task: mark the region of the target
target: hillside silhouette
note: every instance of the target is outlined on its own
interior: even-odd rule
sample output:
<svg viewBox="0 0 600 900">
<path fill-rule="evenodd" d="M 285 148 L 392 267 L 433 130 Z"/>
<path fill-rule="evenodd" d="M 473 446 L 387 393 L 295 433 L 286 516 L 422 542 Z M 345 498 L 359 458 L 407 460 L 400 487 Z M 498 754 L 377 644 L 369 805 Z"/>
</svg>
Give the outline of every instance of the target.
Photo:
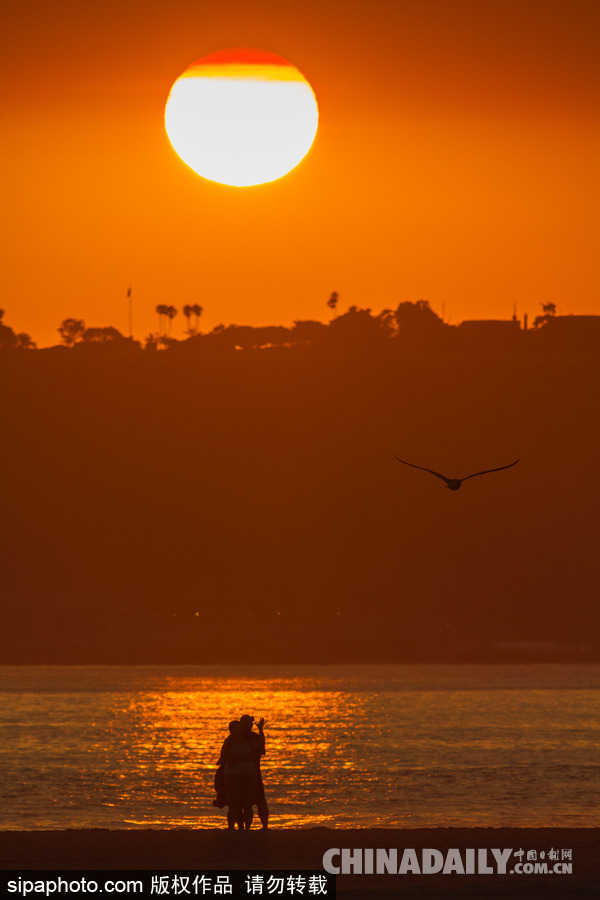
<svg viewBox="0 0 600 900">
<path fill-rule="evenodd" d="M 83 319 L 65 318 L 57 329 L 61 343 L 55 347 L 43 348 L 45 352 L 68 349 L 87 353 L 150 352 L 158 350 L 197 356 L 211 356 L 243 351 L 270 350 L 334 351 L 371 350 L 407 354 L 426 351 L 457 353 L 576 351 L 595 352 L 600 344 L 600 315 L 558 315 L 555 303 L 542 304 L 542 311 L 528 328 L 527 314 L 521 322 L 515 314 L 510 320 L 468 320 L 452 326 L 437 315 L 426 300 L 400 302 L 397 307 L 374 314 L 371 309 L 352 306 L 326 323 L 313 320 L 296 320 L 291 327 L 281 326 L 218 325 L 208 332 L 200 332 L 200 318 L 205 309 L 198 305 L 186 305 L 181 309 L 186 322 L 183 340 L 172 336 L 172 324 L 179 311 L 174 305 L 160 304 L 156 307 L 159 328 L 140 342 L 110 326 L 87 326 Z M 0 309 L 0 350 L 36 350 L 37 346 L 29 334 L 16 332 L 2 321 L 4 311 Z M 336 314 L 339 297 L 335 291 L 325 305 Z"/>
<path fill-rule="evenodd" d="M 3 592 L 0 662 L 255 662 L 258 646 L 262 662 L 335 661 L 495 661 L 505 659 L 599 659 L 598 558 L 594 525 L 600 498 L 596 461 L 600 432 L 596 406 L 600 381 L 597 318 L 552 316 L 528 330 L 519 322 L 446 325 L 422 302 L 377 314 L 354 308 L 328 322 L 299 322 L 290 328 L 223 327 L 179 341 L 167 337 L 141 344 L 110 329 L 75 328 L 77 338 L 54 348 L 28 349 L 5 340 L 0 353 L 3 490 L 1 564 Z M 396 463 L 391 453 L 458 477 L 521 457 L 515 469 L 466 483 L 458 496 Z"/>
</svg>

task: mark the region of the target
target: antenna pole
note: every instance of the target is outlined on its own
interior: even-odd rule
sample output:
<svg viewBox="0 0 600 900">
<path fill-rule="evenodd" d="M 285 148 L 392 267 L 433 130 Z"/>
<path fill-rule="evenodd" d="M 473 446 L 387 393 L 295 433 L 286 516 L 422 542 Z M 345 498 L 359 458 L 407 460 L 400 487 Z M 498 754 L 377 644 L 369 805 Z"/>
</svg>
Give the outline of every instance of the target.
<svg viewBox="0 0 600 900">
<path fill-rule="evenodd" d="M 129 321 L 129 334 L 130 338 L 133 338 L 132 309 L 132 300 L 131 296 L 132 294 L 132 289 L 130 285 L 127 292 L 128 303 Z"/>
</svg>

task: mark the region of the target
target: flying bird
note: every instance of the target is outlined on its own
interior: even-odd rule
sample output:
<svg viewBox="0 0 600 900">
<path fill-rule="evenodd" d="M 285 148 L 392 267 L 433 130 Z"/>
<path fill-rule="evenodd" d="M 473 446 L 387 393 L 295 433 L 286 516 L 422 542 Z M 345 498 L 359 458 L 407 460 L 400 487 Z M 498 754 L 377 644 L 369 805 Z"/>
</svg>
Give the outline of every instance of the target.
<svg viewBox="0 0 600 900">
<path fill-rule="evenodd" d="M 477 476 L 510 468 L 518 463 L 519 459 L 507 465 L 474 473 L 461 479 L 451 479 L 435 471 L 422 466 L 419 466 L 401 459 L 394 454 L 394 458 L 398 461 L 406 465 L 428 472 L 446 482 L 446 487 L 453 491 L 459 490 L 464 481 Z"/>
</svg>

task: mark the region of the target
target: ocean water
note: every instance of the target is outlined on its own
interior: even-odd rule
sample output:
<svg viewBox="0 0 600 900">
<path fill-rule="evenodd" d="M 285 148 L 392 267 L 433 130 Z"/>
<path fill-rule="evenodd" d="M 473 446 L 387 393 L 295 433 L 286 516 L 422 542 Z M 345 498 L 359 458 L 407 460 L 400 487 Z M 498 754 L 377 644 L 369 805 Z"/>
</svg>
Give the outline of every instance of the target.
<svg viewBox="0 0 600 900">
<path fill-rule="evenodd" d="M 262 766 L 273 827 L 588 826 L 600 824 L 600 666 L 540 665 L 466 666 L 122 667 L 0 667 L 0 829 L 225 827 L 224 812 L 212 807 L 215 763 L 230 720 L 245 712 L 266 718 L 267 753 Z"/>
</svg>

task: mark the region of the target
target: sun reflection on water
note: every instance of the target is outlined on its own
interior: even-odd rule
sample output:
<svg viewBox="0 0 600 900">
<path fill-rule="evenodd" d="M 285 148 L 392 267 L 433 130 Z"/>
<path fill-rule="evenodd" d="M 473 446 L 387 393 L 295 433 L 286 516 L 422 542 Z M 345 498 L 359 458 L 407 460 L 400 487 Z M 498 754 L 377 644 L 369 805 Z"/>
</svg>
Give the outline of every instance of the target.
<svg viewBox="0 0 600 900">
<path fill-rule="evenodd" d="M 4 689 L 0 711 L 0 763 L 7 787 L 0 810 L 0 828 L 126 827 L 225 827 L 225 812 L 212 807 L 214 772 L 229 721 L 245 713 L 266 718 L 267 753 L 262 766 L 273 827 L 487 824 L 581 824 L 600 797 L 600 769 L 589 764 L 600 749 L 600 725 L 595 715 L 599 689 L 563 689 L 555 683 L 552 690 L 514 689 L 504 672 L 473 672 L 473 683 L 490 682 L 474 691 L 466 669 L 461 670 L 461 684 L 445 689 L 455 672 L 399 667 L 338 669 L 267 676 L 246 671 L 212 673 L 201 669 L 91 668 L 83 670 L 41 670 L 32 674 L 28 688 L 23 670 L 14 674 L 14 689 Z"/>
<path fill-rule="evenodd" d="M 164 819 L 130 819 L 131 823 L 212 826 L 222 823 L 224 813 L 212 807 L 214 773 L 229 721 L 247 712 L 266 721 L 267 751 L 262 767 L 269 798 L 281 794 L 286 796 L 281 811 L 272 808 L 272 825 L 289 823 L 293 816 L 294 825 L 327 823 L 333 817 L 326 812 L 327 784 L 336 783 L 339 770 L 353 768 L 352 761 L 344 757 L 344 744 L 352 730 L 347 696 L 340 692 L 274 690 L 268 685 L 241 690 L 232 683 L 217 691 L 213 682 L 212 689 L 157 692 L 131 697 L 121 715 L 127 715 L 129 739 L 123 753 L 127 768 L 138 773 L 133 782 L 120 786 L 119 803 L 133 806 L 140 791 L 149 790 L 168 805 Z M 300 799 L 305 815 L 285 812 L 285 808 L 294 806 Z M 332 718 L 338 724 L 337 735 L 331 729 Z M 181 802 L 186 808 L 174 811 Z"/>
</svg>

